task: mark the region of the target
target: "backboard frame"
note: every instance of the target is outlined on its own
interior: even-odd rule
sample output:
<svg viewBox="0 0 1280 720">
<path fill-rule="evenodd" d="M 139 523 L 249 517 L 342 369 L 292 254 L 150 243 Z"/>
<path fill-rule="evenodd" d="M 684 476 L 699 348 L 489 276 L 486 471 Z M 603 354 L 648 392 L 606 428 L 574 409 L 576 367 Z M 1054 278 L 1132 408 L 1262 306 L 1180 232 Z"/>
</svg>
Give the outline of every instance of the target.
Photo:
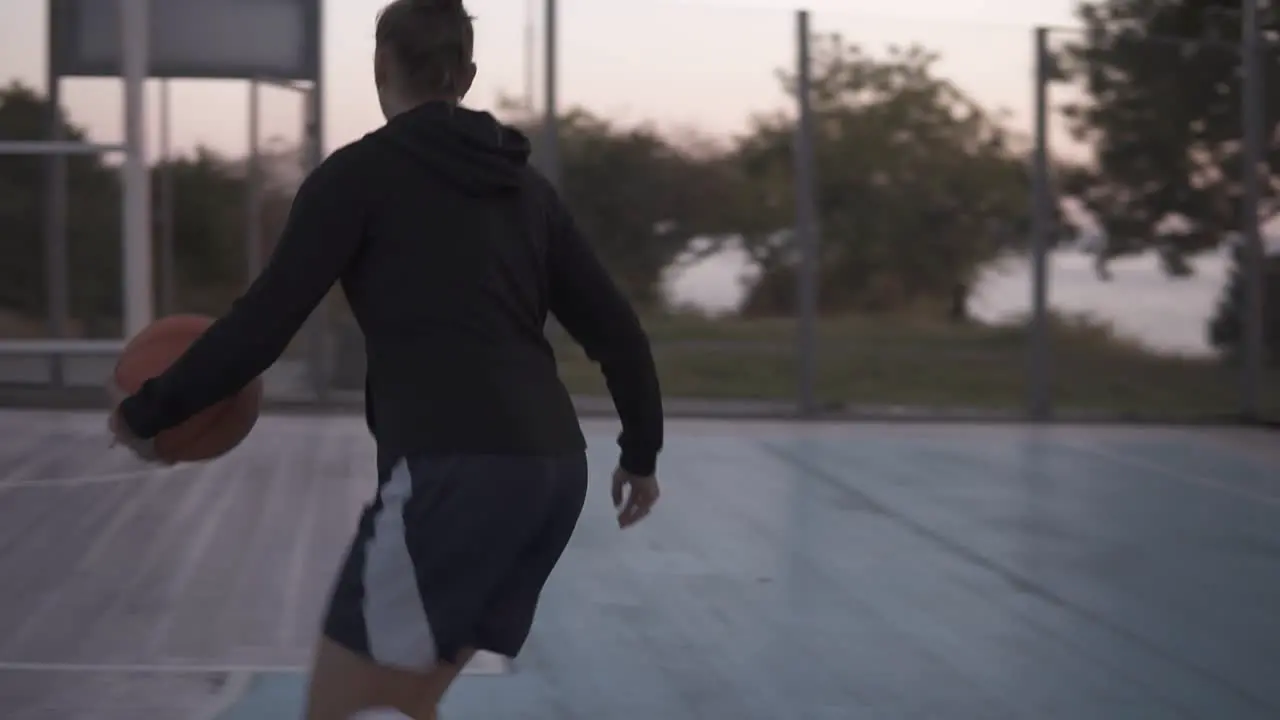
<svg viewBox="0 0 1280 720">
<path fill-rule="evenodd" d="M 292 4 L 301 7 L 303 23 L 300 54 L 288 67 L 276 61 L 253 57 L 252 48 L 238 47 L 239 62 L 212 62 L 196 57 L 160 57 L 152 50 L 148 76 L 154 78 L 301 81 L 318 82 L 322 71 L 321 0 L 201 0 L 200 4 L 206 8 L 217 5 L 225 6 L 227 12 L 234 12 L 234 7 L 270 2 L 281 5 Z M 86 77 L 119 78 L 122 72 L 117 33 L 108 27 L 95 30 L 86 26 L 85 6 L 90 3 L 100 7 L 105 0 L 49 0 L 49 59 L 51 74 L 57 77 Z M 89 57 L 80 40 L 86 32 L 106 32 L 105 42 L 115 43 L 115 57 L 105 59 Z M 152 48 L 158 47 L 158 38 L 168 35 L 193 32 L 192 28 L 167 28 L 161 25 L 164 15 L 154 10 L 167 0 L 150 0 L 153 7 L 150 34 Z"/>
</svg>

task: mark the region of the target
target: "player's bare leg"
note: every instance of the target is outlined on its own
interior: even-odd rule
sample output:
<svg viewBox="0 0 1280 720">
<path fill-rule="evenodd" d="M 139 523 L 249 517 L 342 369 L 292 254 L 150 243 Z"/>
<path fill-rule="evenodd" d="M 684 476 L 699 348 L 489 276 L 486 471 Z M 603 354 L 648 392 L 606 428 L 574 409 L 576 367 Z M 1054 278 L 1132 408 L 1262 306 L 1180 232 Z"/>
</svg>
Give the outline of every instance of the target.
<svg viewBox="0 0 1280 720">
<path fill-rule="evenodd" d="M 458 664 L 442 663 L 427 672 L 419 673 L 383 667 L 323 637 L 318 645 L 309 684 L 305 720 L 350 720 L 363 711 L 379 709 L 393 709 L 415 720 L 437 720 L 439 703 L 475 651 L 467 650 L 459 654 Z"/>
<path fill-rule="evenodd" d="M 467 648 L 459 653 L 457 664 L 449 663 L 441 663 L 423 676 L 422 694 L 419 699 L 416 713 L 410 713 L 414 720 L 438 720 L 438 707 L 452 685 L 475 654 L 474 650 Z"/>
</svg>

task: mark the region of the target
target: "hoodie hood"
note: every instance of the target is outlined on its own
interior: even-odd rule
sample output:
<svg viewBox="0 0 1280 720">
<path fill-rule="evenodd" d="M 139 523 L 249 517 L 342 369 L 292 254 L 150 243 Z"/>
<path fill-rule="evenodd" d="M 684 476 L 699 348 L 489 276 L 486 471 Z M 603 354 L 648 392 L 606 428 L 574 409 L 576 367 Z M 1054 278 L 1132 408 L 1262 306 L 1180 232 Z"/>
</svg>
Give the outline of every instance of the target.
<svg viewBox="0 0 1280 720">
<path fill-rule="evenodd" d="M 488 113 L 469 110 L 441 102 L 430 102 L 398 115 L 372 135 L 381 143 L 426 165 L 443 180 L 472 195 L 500 194 L 519 187 L 530 156 L 530 141 L 519 131 L 504 125 Z"/>
</svg>

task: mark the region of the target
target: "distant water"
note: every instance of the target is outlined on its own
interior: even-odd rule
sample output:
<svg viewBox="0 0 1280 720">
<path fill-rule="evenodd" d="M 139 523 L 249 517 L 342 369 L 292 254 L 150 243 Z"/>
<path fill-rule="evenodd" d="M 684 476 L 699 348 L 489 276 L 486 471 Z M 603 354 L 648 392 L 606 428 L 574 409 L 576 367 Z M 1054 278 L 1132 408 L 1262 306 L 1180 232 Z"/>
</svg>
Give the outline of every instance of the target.
<svg viewBox="0 0 1280 720">
<path fill-rule="evenodd" d="M 1056 252 L 1051 262 L 1049 293 L 1051 307 L 1065 312 L 1085 312 L 1111 323 L 1119 332 L 1160 351 L 1200 356 L 1211 352 L 1207 339 L 1207 324 L 1214 311 L 1228 273 L 1229 260 L 1225 252 L 1202 256 L 1193 261 L 1195 272 L 1191 278 L 1173 279 L 1164 275 L 1155 256 L 1145 255 L 1112 262 L 1110 281 L 1101 280 L 1094 271 L 1092 257 L 1075 251 Z M 719 312 L 737 307 L 743 299 L 742 280 L 750 267 L 741 250 L 730 250 L 667 274 L 667 296 L 671 301 Z M 973 297 L 970 308 L 975 317 L 985 320 L 1003 320 L 1029 311 L 1031 289 L 1029 268 L 1025 262 L 1009 261 L 987 270 Z"/>
</svg>

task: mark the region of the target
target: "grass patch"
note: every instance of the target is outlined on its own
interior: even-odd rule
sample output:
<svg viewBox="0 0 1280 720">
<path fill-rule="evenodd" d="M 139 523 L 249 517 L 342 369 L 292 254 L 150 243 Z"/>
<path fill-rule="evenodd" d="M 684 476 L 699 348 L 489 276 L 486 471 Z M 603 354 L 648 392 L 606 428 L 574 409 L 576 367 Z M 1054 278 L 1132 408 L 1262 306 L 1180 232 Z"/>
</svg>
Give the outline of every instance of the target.
<svg viewBox="0 0 1280 720">
<path fill-rule="evenodd" d="M 1027 330 L 1024 322 L 1004 325 L 953 324 L 914 318 L 858 318 L 823 319 L 818 325 L 817 390 L 820 402 L 835 404 L 1022 410 L 1027 400 Z M 1092 318 L 1057 316 L 1051 326 L 1053 391 L 1056 408 L 1063 411 L 1098 412 L 1154 419 L 1190 419 L 1234 415 L 1240 408 L 1240 372 L 1216 359 L 1157 355 Z M 792 320 L 706 319 L 692 316 L 646 318 L 666 396 L 706 399 L 750 399 L 793 400 L 797 394 L 797 326 Z M 572 342 L 553 333 L 564 380 L 576 393 L 601 394 L 606 391 L 598 370 Z M 1280 369 L 1271 369 L 1263 396 L 1269 410 L 1280 417 Z"/>
<path fill-rule="evenodd" d="M 1027 401 L 1027 329 L 1025 323 L 994 325 L 945 323 L 918 316 L 852 317 L 822 319 L 817 329 L 817 392 L 820 403 L 834 405 L 1023 411 Z M 1051 372 L 1055 409 L 1066 412 L 1093 412 L 1153 420 L 1206 419 L 1236 415 L 1241 407 L 1239 370 L 1215 359 L 1157 355 L 1103 322 L 1080 316 L 1054 316 L 1051 325 Z M 798 394 L 797 324 L 789 319 L 709 319 L 689 314 L 645 318 L 667 398 L 794 401 Z M 607 392 L 599 371 L 561 331 L 552 333 L 564 380 L 574 393 L 603 396 Z M 42 337 L 44 325 L 0 312 L 0 337 Z M 1264 380 L 1263 404 L 1270 419 L 1280 420 L 1280 367 L 1272 367 Z M 353 390 L 363 386 L 363 358 L 350 359 Z M 307 341 L 300 335 L 289 354 L 301 358 Z"/>
</svg>

